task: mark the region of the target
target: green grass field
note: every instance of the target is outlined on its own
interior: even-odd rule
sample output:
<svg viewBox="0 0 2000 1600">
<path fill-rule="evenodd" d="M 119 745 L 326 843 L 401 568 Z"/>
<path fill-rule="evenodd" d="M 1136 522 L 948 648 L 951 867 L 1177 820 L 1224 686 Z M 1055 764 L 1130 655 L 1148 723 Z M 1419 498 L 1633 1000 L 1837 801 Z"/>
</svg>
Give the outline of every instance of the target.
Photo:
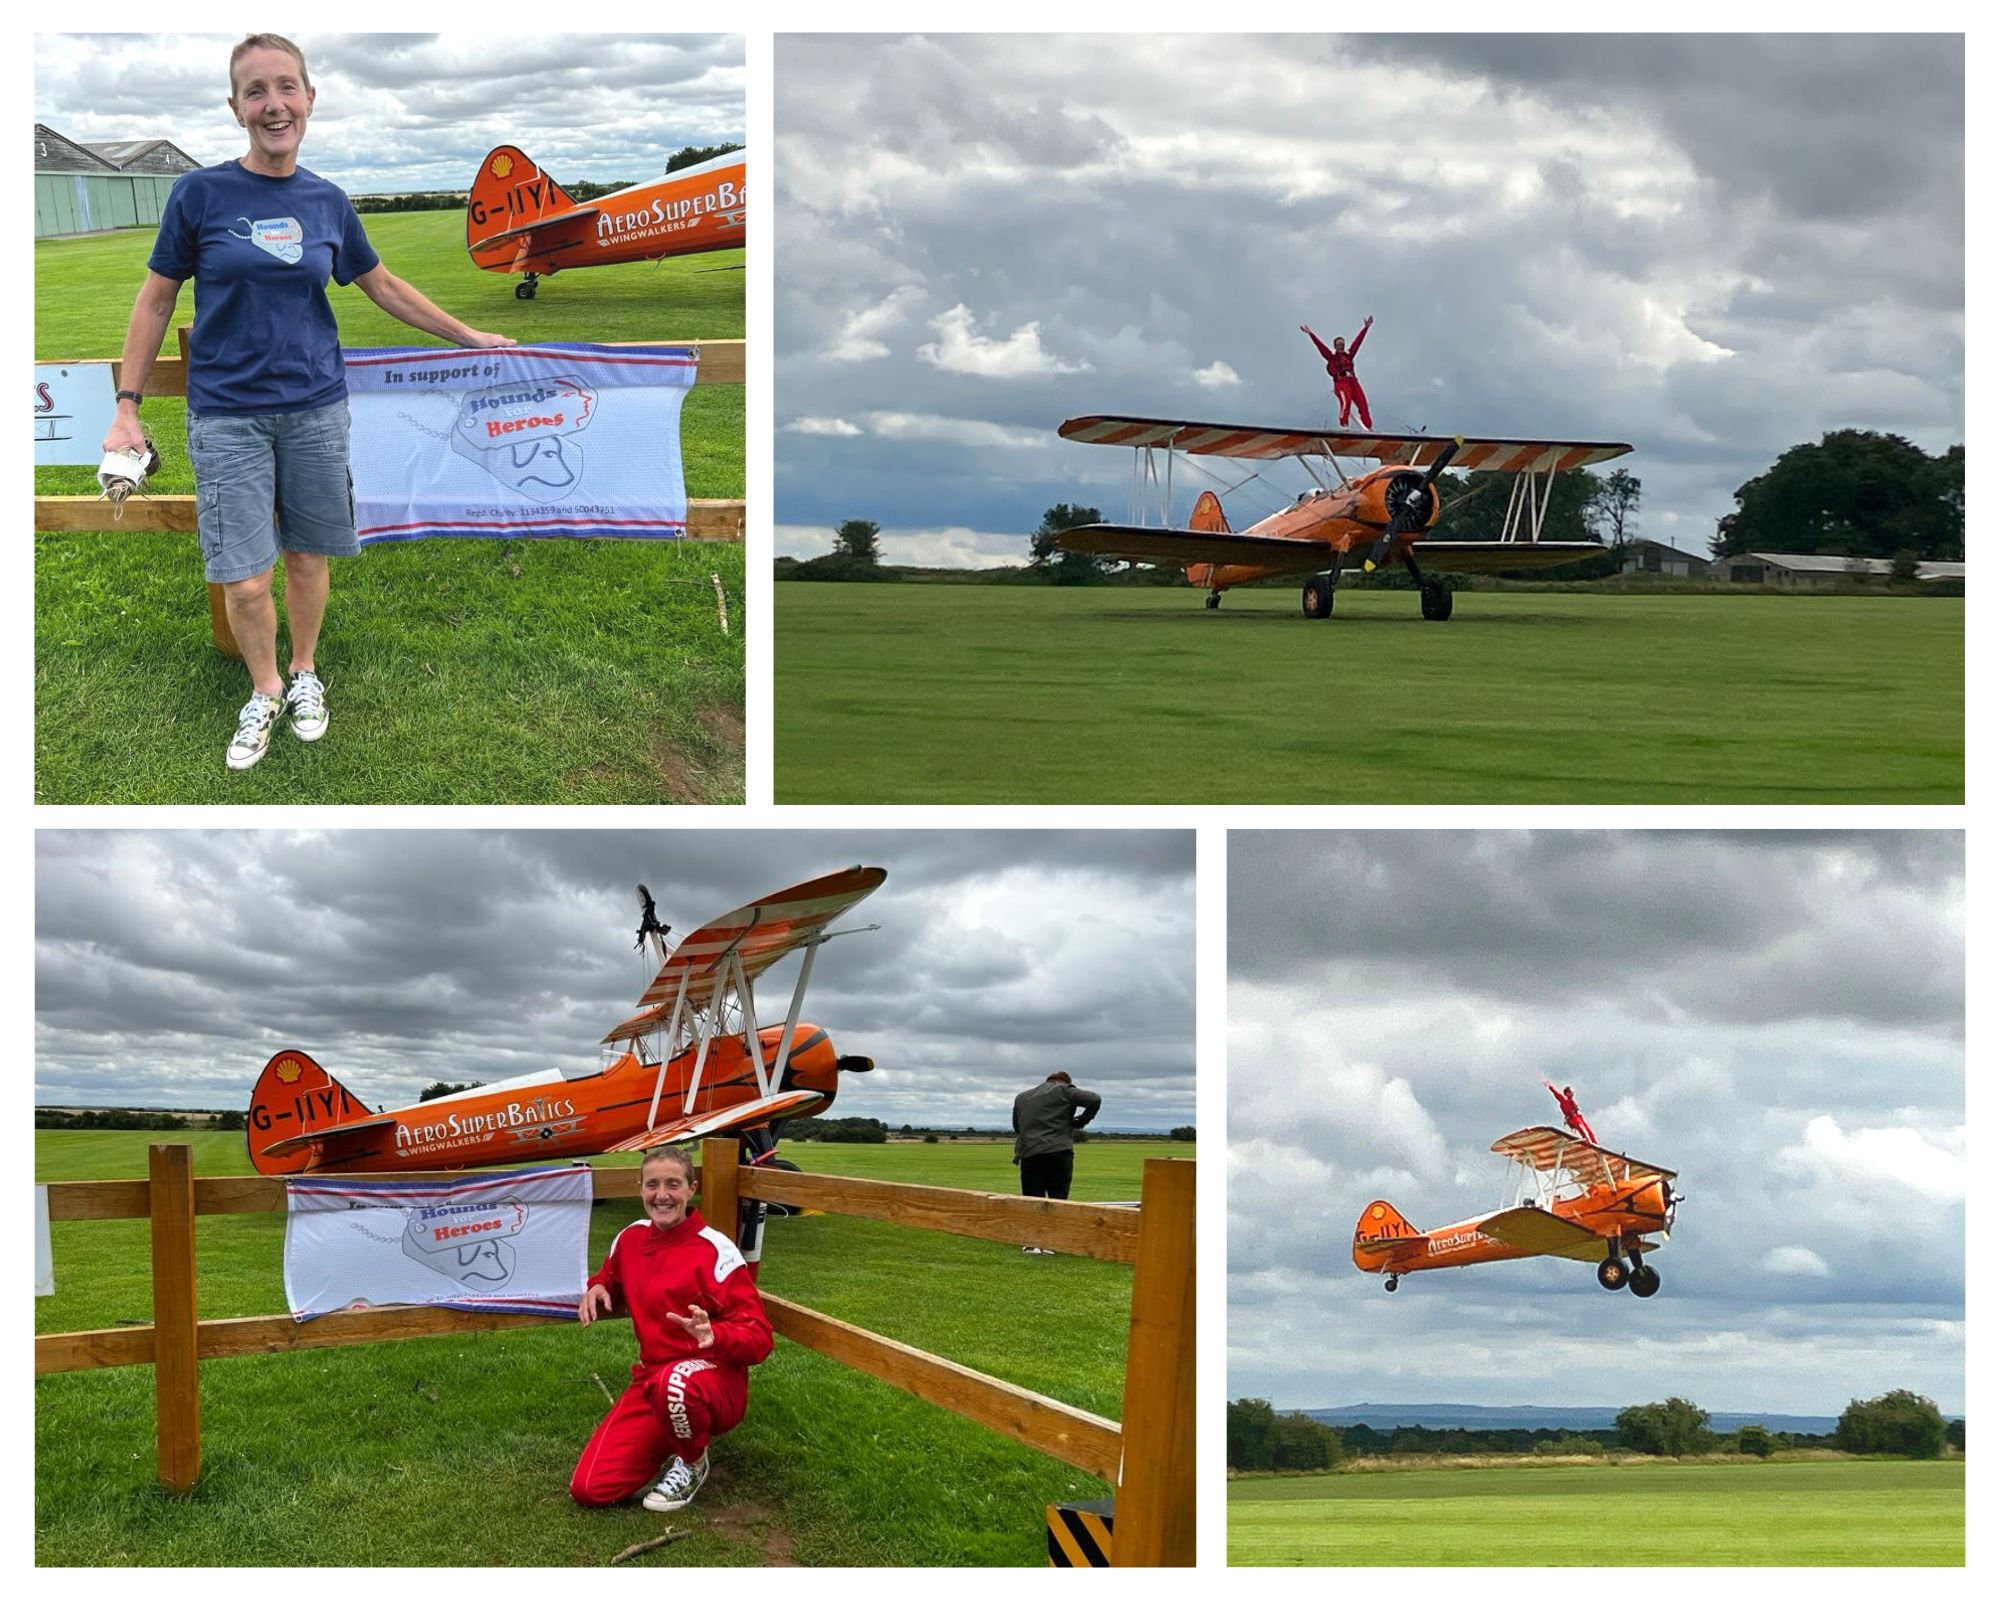
<svg viewBox="0 0 2000 1600">
<path fill-rule="evenodd" d="M 1963 1565 L 1965 1548 L 1965 1474 L 1961 1459 L 1935 1462 L 1872 1460 L 1772 1462 L 1733 1466 L 1666 1463 L 1540 1468 L 1479 1468 L 1235 1480 L 1229 1486 L 1228 1558 L 1231 1565 L 1624 1566 Z"/>
<path fill-rule="evenodd" d="M 36 1540 L 39 1565 L 590 1565 L 675 1524 L 696 1534 L 640 1559 L 650 1565 L 1041 1565 L 1043 1508 L 1052 1501 L 1108 1495 L 1108 1485 L 786 1341 L 754 1375 L 749 1419 L 715 1447 L 713 1474 L 691 1512 L 663 1519 L 636 1506 L 584 1512 L 565 1493 L 573 1461 L 606 1404 L 592 1373 L 618 1392 L 634 1355 L 629 1326 L 616 1322 L 204 1362 L 202 1367 L 203 1479 L 185 1500 L 156 1486 L 150 1367 L 56 1375 L 36 1380 Z M 837 1216 L 771 1220 L 761 1281 L 770 1291 L 1105 1416 L 1120 1415 L 1131 1269 L 1077 1258 L 1028 1258 L 1012 1247 Z M 54 1226 L 55 1296 L 36 1301 L 38 1333 L 150 1321 L 147 1224 L 120 1220 Z M 281 1216 L 220 1216 L 197 1221 L 200 1314 L 209 1318 L 283 1312 Z M 786 1143 L 785 1154 L 805 1169 L 1012 1193 L 1016 1186 L 1005 1143 L 865 1146 Z M 192 1143 L 199 1177 L 248 1172 L 242 1134 L 37 1133 L 37 1181 L 141 1176 L 147 1143 L 169 1137 Z M 1146 1156 L 1192 1156 L 1191 1144 L 1093 1143 L 1079 1151 L 1075 1199 L 1136 1199 Z M 600 1205 L 591 1228 L 595 1255 L 638 1213 L 635 1200 Z"/>
<path fill-rule="evenodd" d="M 1957 803 L 1963 798 L 1964 602 L 1950 599 L 1463 592 L 1449 624 L 1422 623 L 1413 593 L 1344 590 L 1332 622 L 1305 622 L 1292 589 L 1233 591 L 1213 614 L 1187 589 L 782 583 L 775 586 L 775 789 L 778 802 L 1367 803 Z"/>
<path fill-rule="evenodd" d="M 370 549 L 335 566 L 333 598 L 318 658 L 334 722 L 326 740 L 308 749 L 281 729 L 264 761 L 248 773 L 228 773 L 220 758 L 248 689 L 242 665 L 213 649 L 200 556 L 188 534 L 92 532 L 36 535 L 36 800 L 47 803 L 729 803 L 743 800 L 744 550 L 741 544 L 435 540 Z M 380 214 L 363 219 L 385 264 L 470 325 L 521 339 L 607 342 L 744 336 L 742 251 L 573 272 L 546 279 L 533 303 L 513 298 L 515 279 L 477 271 L 464 256 L 462 212 Z M 150 229 L 36 244 L 35 346 L 40 359 L 117 357 L 153 240 Z M 682 445 L 690 498 L 738 498 L 745 493 L 744 387 L 700 384 L 684 400 Z M 440 343 L 386 316 L 355 287 L 329 289 L 347 347 Z M 191 494 L 182 399 L 159 397 L 144 408 L 164 457 L 155 492 Z M 93 468 L 37 468 L 38 494 L 96 493 Z M 711 573 L 722 578 L 731 632 L 720 632 Z M 183 287 L 174 326 L 193 318 L 193 287 Z"/>
</svg>

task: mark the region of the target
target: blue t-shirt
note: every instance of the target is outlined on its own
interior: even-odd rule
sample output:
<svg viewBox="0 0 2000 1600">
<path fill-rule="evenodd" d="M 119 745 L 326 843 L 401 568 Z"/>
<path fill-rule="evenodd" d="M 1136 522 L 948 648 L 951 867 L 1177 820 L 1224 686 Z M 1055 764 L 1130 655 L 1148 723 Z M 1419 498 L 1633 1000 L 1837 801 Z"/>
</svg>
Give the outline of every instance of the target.
<svg viewBox="0 0 2000 1600">
<path fill-rule="evenodd" d="M 282 413 L 322 407 L 347 395 L 337 324 L 324 289 L 329 277 L 345 286 L 380 264 L 351 202 L 337 186 L 300 167 L 284 179 L 259 175 L 235 160 L 182 175 L 169 195 L 148 267 L 165 278 L 195 280 L 195 319 L 189 343 L 188 402 L 199 415 Z"/>
</svg>

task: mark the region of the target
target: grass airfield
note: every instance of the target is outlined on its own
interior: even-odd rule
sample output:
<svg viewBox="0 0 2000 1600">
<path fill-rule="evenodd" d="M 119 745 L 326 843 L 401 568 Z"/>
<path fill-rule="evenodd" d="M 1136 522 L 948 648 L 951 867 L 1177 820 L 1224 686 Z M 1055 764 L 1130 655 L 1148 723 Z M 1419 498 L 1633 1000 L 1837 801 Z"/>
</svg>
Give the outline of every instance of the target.
<svg viewBox="0 0 2000 1600">
<path fill-rule="evenodd" d="M 1963 1457 L 1933 1462 L 1862 1459 L 1787 1462 L 1781 1456 L 1763 1463 L 1739 1459 L 1611 1465 L 1455 1468 L 1237 1479 L 1229 1484 L 1228 1560 L 1231 1565 L 1502 1566 L 1958 1566 L 1965 1560 L 1965 1477 Z"/>
<path fill-rule="evenodd" d="M 776 798 L 781 802 L 1416 803 L 1954 803 L 1963 800 L 1964 606 L 1959 599 L 1462 591 L 1448 624 L 1421 622 L 1414 592 L 1343 590 L 1331 622 L 1306 622 L 1291 587 L 1233 591 L 1210 613 L 1192 588 L 779 583 L 775 587 Z"/>
<path fill-rule="evenodd" d="M 675 1524 L 691 1536 L 639 1558 L 638 1566 L 879 1565 L 1042 1565 L 1046 1503 L 1109 1495 L 1108 1484 L 785 1340 L 753 1376 L 748 1420 L 714 1447 L 714 1472 L 689 1512 L 664 1519 L 633 1504 L 598 1512 L 574 1507 L 565 1490 L 577 1453 L 635 1358 L 630 1326 L 621 1321 L 215 1360 L 201 1364 L 203 1475 L 192 1495 L 176 1499 L 155 1483 L 152 1369 L 140 1366 L 41 1377 L 35 1381 L 35 1557 L 40 1565 L 595 1565 Z M 1025 1256 L 1015 1247 L 838 1215 L 772 1219 L 760 1281 L 769 1291 L 1112 1419 L 1121 1413 L 1131 1268 L 1082 1258 Z M 151 1321 L 147 1223 L 122 1220 L 54 1224 L 56 1295 L 35 1301 L 38 1333 Z M 283 1313 L 282 1215 L 205 1216 L 197 1221 L 199 1308 L 204 1318 Z M 808 1170 L 1004 1193 L 1017 1189 L 1006 1140 L 871 1146 L 786 1142 L 783 1153 Z M 242 1133 L 38 1132 L 36 1181 L 142 1177 L 151 1141 L 191 1143 L 198 1177 L 249 1173 Z M 1191 1143 L 1098 1141 L 1079 1150 L 1077 1200 L 1136 1199 L 1147 1157 L 1194 1155 Z M 599 1205 L 590 1226 L 593 1266 L 638 1207 L 631 1199 Z"/>
</svg>

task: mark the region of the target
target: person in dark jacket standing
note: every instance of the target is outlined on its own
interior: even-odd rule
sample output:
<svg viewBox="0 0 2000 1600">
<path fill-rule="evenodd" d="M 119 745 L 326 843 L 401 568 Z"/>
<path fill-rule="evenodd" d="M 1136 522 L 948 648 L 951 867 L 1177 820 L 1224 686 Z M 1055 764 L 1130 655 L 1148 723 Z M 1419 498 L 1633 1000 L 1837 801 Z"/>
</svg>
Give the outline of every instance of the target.
<svg viewBox="0 0 2000 1600">
<path fill-rule="evenodd" d="M 1014 1160 L 1019 1166 L 1022 1195 L 1067 1200 L 1072 1180 L 1074 1135 L 1097 1115 L 1102 1098 L 1093 1092 L 1075 1087 L 1069 1073 L 1057 1070 L 1041 1083 L 1017 1096 L 1013 1104 Z M 1051 1254 L 1055 1252 L 1028 1245 L 1026 1254 Z"/>
</svg>

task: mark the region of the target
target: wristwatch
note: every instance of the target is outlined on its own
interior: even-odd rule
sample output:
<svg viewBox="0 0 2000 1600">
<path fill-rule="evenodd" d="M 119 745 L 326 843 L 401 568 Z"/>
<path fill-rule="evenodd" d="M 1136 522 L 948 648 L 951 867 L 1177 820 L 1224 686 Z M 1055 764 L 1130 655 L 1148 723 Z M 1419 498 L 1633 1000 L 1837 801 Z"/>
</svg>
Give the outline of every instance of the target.
<svg viewBox="0 0 2000 1600">
<path fill-rule="evenodd" d="M 134 404 L 136 409 L 142 406 L 144 396 L 140 391 L 122 389 L 115 392 L 115 402 L 130 399 Z"/>
</svg>

